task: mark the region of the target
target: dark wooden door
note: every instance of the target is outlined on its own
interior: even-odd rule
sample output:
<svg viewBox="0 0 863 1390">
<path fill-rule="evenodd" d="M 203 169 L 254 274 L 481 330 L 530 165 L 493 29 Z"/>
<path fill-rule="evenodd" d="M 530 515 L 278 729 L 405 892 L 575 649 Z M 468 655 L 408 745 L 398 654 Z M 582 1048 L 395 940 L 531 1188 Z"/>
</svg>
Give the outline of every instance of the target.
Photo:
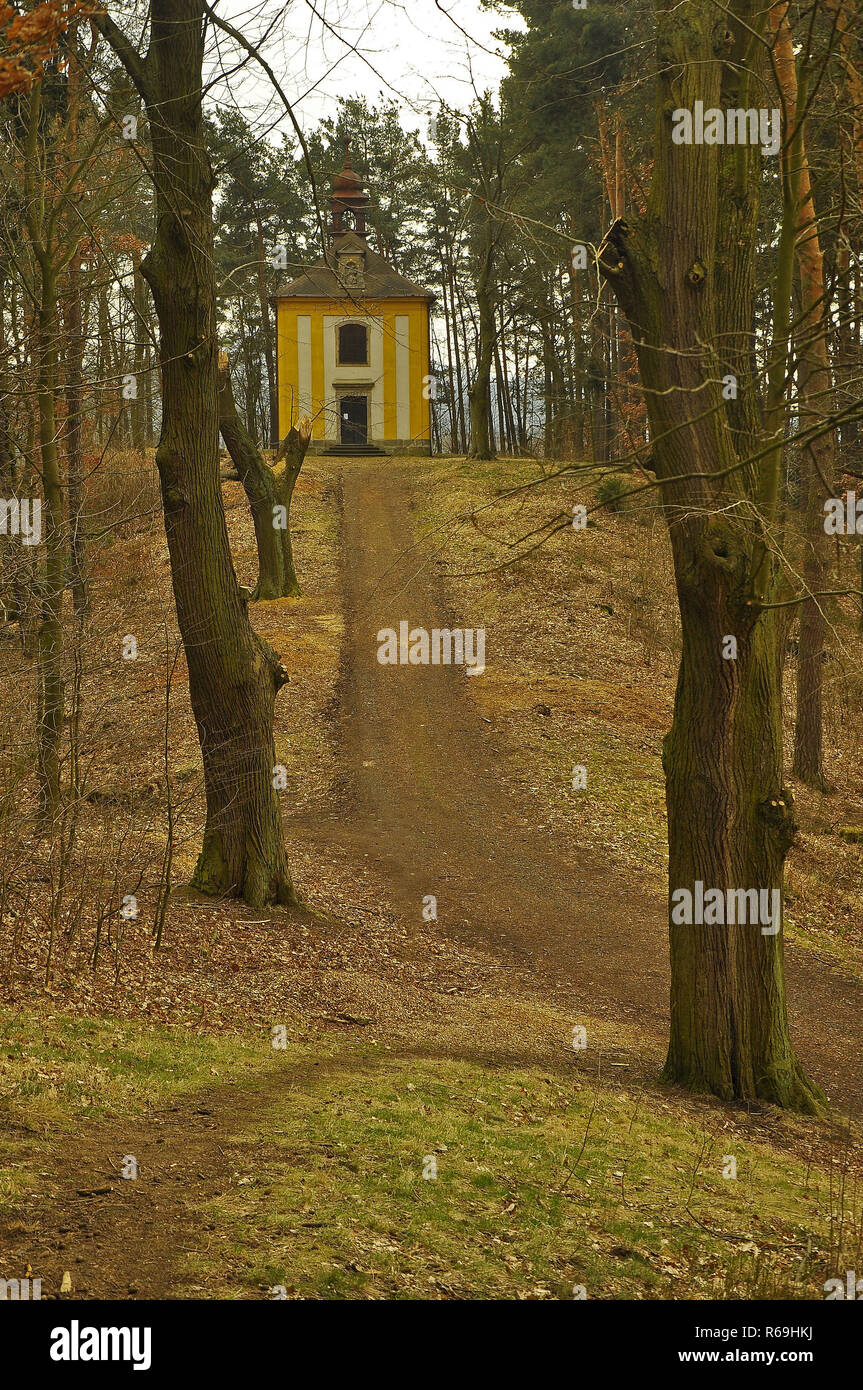
<svg viewBox="0 0 863 1390">
<path fill-rule="evenodd" d="M 341 444 L 346 445 L 366 445 L 368 436 L 368 397 L 364 395 L 342 396 L 340 403 L 341 427 Z"/>
</svg>

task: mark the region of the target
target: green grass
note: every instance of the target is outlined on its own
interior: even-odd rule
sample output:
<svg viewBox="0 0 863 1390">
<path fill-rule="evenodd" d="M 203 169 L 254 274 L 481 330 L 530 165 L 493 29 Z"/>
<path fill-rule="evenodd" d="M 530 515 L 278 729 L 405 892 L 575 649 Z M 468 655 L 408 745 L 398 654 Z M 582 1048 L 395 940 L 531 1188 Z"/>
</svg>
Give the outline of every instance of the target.
<svg viewBox="0 0 863 1390">
<path fill-rule="evenodd" d="M 764 1143 L 745 1140 L 719 1114 L 708 1119 L 711 1132 L 659 1099 L 581 1088 L 537 1070 L 488 1070 L 463 1062 L 377 1056 L 372 1066 L 330 1071 L 313 1090 L 292 1091 L 254 1135 L 235 1135 L 247 1179 L 201 1207 L 201 1220 L 211 1228 L 206 1249 L 188 1262 L 194 1281 L 226 1297 L 273 1296 L 280 1285 L 291 1298 L 496 1298 L 569 1299 L 580 1285 L 589 1298 L 822 1297 L 823 1278 L 846 1265 L 828 1241 L 829 1176 Z M 738 1160 L 737 1180 L 724 1179 L 721 1166 L 728 1152 Z M 431 1157 L 436 1161 L 436 1178 L 425 1177 Z"/>
<path fill-rule="evenodd" d="M 115 1019 L 3 1010 L 0 1014 L 0 1089 L 3 1120 L 42 1136 L 73 1126 L 81 1120 L 143 1114 L 147 1106 L 169 1102 L 176 1095 L 211 1084 L 228 1071 L 237 1081 L 244 1071 L 252 1072 L 262 1064 L 260 1042 L 147 1027 L 137 1022 L 124 1023 Z"/>
<path fill-rule="evenodd" d="M 823 1297 L 823 1280 L 860 1263 L 851 1234 L 836 1236 L 843 1207 L 837 1175 L 842 1153 L 810 1163 L 799 1155 L 805 1142 L 825 1146 L 828 1130 L 789 1117 L 772 1118 L 770 1135 L 738 1112 L 661 1091 L 637 1092 L 593 1085 L 575 1070 L 494 1066 L 443 1057 L 403 1056 L 381 1043 L 334 1035 L 310 1039 L 297 1030 L 284 1052 L 274 1053 L 266 1037 L 189 1035 L 132 1023 L 8 1013 L 4 1014 L 1 1209 L 37 1192 L 55 1159 L 46 1140 L 93 1121 L 94 1149 L 99 1149 L 100 1122 L 140 1118 L 147 1108 L 231 1082 L 245 1099 L 256 1098 L 237 1132 L 218 1135 L 233 1173 L 214 1199 L 203 1201 L 188 1193 L 200 1246 L 183 1258 L 188 1291 L 199 1297 L 270 1297 L 283 1285 L 288 1298 L 468 1298 L 569 1299 L 580 1285 L 588 1298 Z M 844 1231 L 861 1230 L 860 1213 L 844 1199 Z M 736 1181 L 721 1175 L 728 1153 L 738 1161 Z M 287 1066 L 284 1090 L 272 1083 L 280 1060 Z"/>
</svg>

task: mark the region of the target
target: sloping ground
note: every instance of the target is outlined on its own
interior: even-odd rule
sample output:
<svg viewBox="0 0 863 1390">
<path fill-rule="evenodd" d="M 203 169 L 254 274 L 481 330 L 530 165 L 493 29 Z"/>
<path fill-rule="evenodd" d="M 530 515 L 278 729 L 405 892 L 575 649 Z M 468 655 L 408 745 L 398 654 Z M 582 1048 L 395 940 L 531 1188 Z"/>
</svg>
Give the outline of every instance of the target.
<svg viewBox="0 0 863 1390">
<path fill-rule="evenodd" d="M 629 784 L 634 780 L 618 753 L 611 772 L 602 750 L 582 744 L 580 669 L 590 658 L 575 639 L 558 667 L 555 634 L 544 631 L 542 601 L 534 606 L 529 584 L 520 589 L 515 640 L 493 595 L 474 603 L 470 593 L 459 600 L 458 615 L 448 613 L 438 573 L 428 559 L 428 545 L 416 545 L 411 517 L 414 482 L 410 472 L 390 464 L 346 467 L 344 481 L 344 563 L 348 637 L 345 688 L 346 745 L 352 754 L 360 796 L 358 808 L 375 844 L 386 843 L 391 877 L 401 880 L 405 907 L 419 913 L 424 894 L 436 895 L 441 928 L 466 942 L 508 951 L 566 990 L 576 1011 L 636 1022 L 643 1036 L 661 1037 L 666 1022 L 668 978 L 665 905 L 656 877 L 636 872 L 606 838 L 547 810 L 564 799 L 591 804 L 593 783 L 611 780 L 627 815 L 631 807 Z M 863 1059 L 858 1044 L 863 1013 L 863 980 L 817 952 L 793 948 L 788 954 L 792 1027 L 801 1058 L 840 1109 L 860 1114 L 863 1103 Z M 465 666 L 379 664 L 377 634 L 402 622 L 412 628 L 485 627 L 487 673 L 468 677 Z M 557 794 L 543 798 L 541 785 L 524 784 L 524 709 L 535 698 L 541 722 L 550 720 L 553 699 L 558 745 L 544 759 L 557 775 Z M 507 707 L 514 722 L 500 739 L 500 685 L 520 693 Z M 660 733 L 641 726 L 633 737 L 659 754 Z M 587 766 L 588 789 L 572 791 L 572 764 Z M 608 658 L 600 667 L 617 710 L 621 703 L 606 673 Z M 429 485 L 419 490 L 439 508 L 442 500 Z M 637 696 L 626 691 L 622 703 L 636 706 Z M 538 759 L 528 757 L 531 780 Z"/>
<path fill-rule="evenodd" d="M 31 921 L 5 920 L 4 996 L 36 996 L 36 1012 L 7 1014 L 0 1065 L 8 1177 L 0 1192 L 0 1275 L 43 1274 L 53 1293 L 67 1268 L 82 1296 L 260 1296 L 282 1283 L 290 1297 L 569 1296 L 577 1283 L 592 1297 L 820 1296 L 824 1278 L 854 1267 L 860 1161 L 856 1140 L 830 1122 L 808 1124 L 768 1111 L 753 1114 L 659 1090 L 666 970 L 655 758 L 674 641 L 644 676 L 592 666 L 581 626 L 567 643 L 541 598 L 555 571 L 507 593 L 482 579 L 497 616 L 486 619 L 473 581 L 443 586 L 419 540 L 415 501 L 449 505 L 441 464 L 311 465 L 298 500 L 298 560 L 307 598 L 255 607 L 255 622 L 285 655 L 293 681 L 279 699 L 277 749 L 292 781 L 284 809 L 293 865 L 314 914 L 258 913 L 176 892 L 158 957 L 148 947 L 154 880 L 140 884 L 141 918 L 110 938 L 93 971 L 80 968 L 92 943 L 81 923 L 57 937 L 53 967 L 44 987 L 45 937 Z M 97 748 L 92 777 L 108 796 L 124 776 L 159 770 L 165 560 L 154 533 L 137 584 L 104 574 L 127 597 L 116 630 L 149 633 L 125 747 L 108 728 Z M 795 1018 L 800 1052 L 841 1107 L 859 1101 L 857 983 L 807 952 L 814 1002 Z M 486 622 L 488 671 L 471 679 L 455 668 L 380 666 L 376 633 L 403 620 L 426 627 Z M 174 879 L 189 874 L 200 829 L 199 770 L 178 666 L 171 732 L 172 774 L 184 791 Z M 241 580 L 252 577 L 251 527 L 236 490 L 228 490 L 229 519 Z M 158 785 L 145 809 L 123 805 L 142 838 L 158 846 L 166 808 Z M 128 691 L 129 667 L 106 661 L 89 720 Z M 614 818 L 615 798 L 638 808 L 639 833 Z M 588 763 L 590 796 L 570 790 L 571 765 Z M 450 464 L 447 476 L 478 496 L 485 486 Z M 139 1159 L 138 1179 L 118 1177 L 124 1154 Z M 286 1052 L 273 1054 L 272 1027 L 285 1026 Z M 738 1180 L 723 1179 L 724 1154 L 738 1158 Z M 120 819 L 114 802 L 85 831 Z M 437 898 L 437 920 L 422 917 L 427 895 Z M 573 1050 L 573 1028 L 584 1027 L 586 1049 Z M 422 1178 L 428 1157 L 437 1157 L 438 1178 Z"/>
<path fill-rule="evenodd" d="M 537 819 L 564 835 L 583 830 L 585 842 L 611 848 L 632 877 L 650 882 L 664 895 L 667 858 L 661 740 L 670 725 L 678 664 L 679 628 L 665 521 L 656 513 L 653 491 L 627 503 L 624 512 L 592 511 L 587 530 L 574 533 L 568 523 L 575 501 L 596 508 L 596 493 L 527 460 L 470 461 L 436 460 L 427 462 L 415 490 L 416 565 L 435 568 L 468 620 L 486 625 L 491 646 L 488 672 L 471 690 L 478 707 L 519 754 L 506 764 L 512 786 L 535 798 Z M 824 691 L 826 772 L 835 791 L 827 797 L 794 783 L 801 833 L 788 858 L 787 932 L 792 939 L 808 942 L 863 976 L 863 849 L 846 832 L 863 824 L 863 636 L 859 624 L 859 598 L 851 595 L 830 605 Z M 786 749 L 791 749 L 794 694 L 794 629 L 786 652 L 785 703 Z M 569 773 L 576 762 L 589 766 L 588 795 L 573 792 Z M 849 547 L 840 582 L 857 587 L 857 560 Z M 562 527 L 546 539 L 547 523 Z"/>
<path fill-rule="evenodd" d="M 786 1117 L 745 1114 L 694 1099 L 586 1080 L 573 1064 L 496 1064 L 433 1038 L 402 1048 L 379 1041 L 290 1035 L 279 1053 L 261 1038 L 194 1038 L 144 1026 L 54 1019 L 49 1043 L 39 1043 L 39 1017 L 3 1017 L 6 1046 L 28 1057 L 17 1074 L 28 1083 L 4 1109 L 1 1277 L 40 1277 L 43 1297 L 57 1297 L 65 1274 L 70 1298 L 601 1298 L 822 1298 L 825 1281 L 859 1265 L 859 1168 L 846 1137 Z M 39 1081 L 46 1067 L 55 1077 L 52 1088 Z M 83 1096 L 98 1078 L 98 1099 Z"/>
</svg>

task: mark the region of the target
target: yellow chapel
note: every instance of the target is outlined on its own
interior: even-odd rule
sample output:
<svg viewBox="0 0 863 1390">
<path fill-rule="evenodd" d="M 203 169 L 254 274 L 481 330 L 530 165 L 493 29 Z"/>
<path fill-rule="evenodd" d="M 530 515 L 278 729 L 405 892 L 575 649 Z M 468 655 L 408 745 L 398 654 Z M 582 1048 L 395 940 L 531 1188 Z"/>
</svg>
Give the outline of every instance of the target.
<svg viewBox="0 0 863 1390">
<path fill-rule="evenodd" d="M 326 255 L 297 278 L 280 286 L 273 298 L 276 307 L 279 438 L 283 438 L 301 416 L 310 415 L 314 426 L 308 453 L 359 454 L 423 454 L 431 452 L 430 308 L 434 295 L 402 276 L 367 244 L 366 215 L 369 198 L 346 150 L 344 167 L 334 180 L 331 201 L 332 218 Z"/>
</svg>

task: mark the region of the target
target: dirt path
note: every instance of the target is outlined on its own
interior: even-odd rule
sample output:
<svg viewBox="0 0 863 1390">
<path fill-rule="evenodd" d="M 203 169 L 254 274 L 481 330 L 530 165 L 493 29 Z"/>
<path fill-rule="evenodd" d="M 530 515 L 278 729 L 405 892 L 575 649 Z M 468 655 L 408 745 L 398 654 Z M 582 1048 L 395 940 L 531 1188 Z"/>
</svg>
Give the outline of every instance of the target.
<svg viewBox="0 0 863 1390">
<path fill-rule="evenodd" d="M 457 666 L 381 666 L 377 659 L 377 631 L 403 622 L 429 630 L 452 625 L 431 570 L 412 547 L 409 478 L 378 466 L 345 468 L 343 533 L 347 650 L 343 696 L 344 738 L 359 792 L 358 815 L 387 861 L 412 917 L 418 918 L 423 894 L 437 896 L 440 931 L 505 950 L 569 992 L 571 1006 L 591 1014 L 612 1010 L 660 1028 L 663 1020 L 650 996 L 661 997 L 664 985 L 662 919 L 656 908 L 616 877 L 594 852 L 552 845 L 523 824 L 523 807 L 509 805 L 495 771 L 501 755 L 470 698 L 471 679 Z"/>
<path fill-rule="evenodd" d="M 230 1084 L 211 1087 L 135 1119 L 90 1123 L 63 1137 L 61 1170 L 51 1182 L 49 1198 L 1 1233 L 4 1264 L 18 1251 L 18 1263 L 7 1272 L 20 1273 L 28 1262 L 42 1279 L 46 1297 L 59 1288 L 64 1272 L 71 1274 L 71 1297 L 104 1300 L 133 1298 L 165 1300 L 206 1296 L 205 1286 L 196 1284 L 183 1263 L 208 1248 L 210 1227 L 198 1208 L 239 1181 L 248 1181 L 248 1136 L 259 1134 L 262 1115 L 274 1105 L 285 1103 L 292 1090 L 313 1088 L 333 1068 L 343 1074 L 352 1063 L 343 1055 L 335 1059 L 281 1064 L 241 1086 Z M 125 1155 L 134 1156 L 139 1169 L 135 1178 L 123 1178 L 118 1166 Z M 265 1166 L 266 1150 L 259 1146 L 255 1157 Z M 370 1065 L 357 1058 L 356 1068 Z"/>
<path fill-rule="evenodd" d="M 379 665 L 377 631 L 404 621 L 427 628 L 454 626 L 434 574 L 413 547 L 411 471 L 400 465 L 347 461 L 343 470 L 343 569 L 346 633 L 340 704 L 346 795 L 329 823 L 316 826 L 316 848 L 323 857 L 330 837 L 382 869 L 396 905 L 418 922 L 423 895 L 435 894 L 439 917 L 432 931 L 491 951 L 533 988 L 549 993 L 576 1019 L 581 1014 L 621 1021 L 621 1054 L 632 1056 L 633 1036 L 657 1059 L 667 1023 L 667 955 L 663 902 L 645 895 L 600 847 L 553 843 L 524 822 L 525 808 L 511 804 L 497 769 L 507 755 L 472 704 L 470 681 L 459 667 Z M 230 1085 L 213 1088 L 136 1120 L 85 1125 L 59 1142 L 45 1197 L 2 1236 L 4 1261 L 21 1273 L 28 1260 L 55 1289 L 64 1270 L 71 1271 L 74 1296 L 100 1299 L 194 1297 L 199 1290 L 182 1271 L 183 1256 L 205 1248 L 209 1237 L 195 1208 L 239 1179 L 244 1161 L 236 1143 L 259 1133 L 262 1114 L 295 1087 L 314 1086 L 330 1064 L 325 1061 L 267 1073 L 252 1089 Z M 809 951 L 789 951 L 789 985 L 795 1038 L 801 1057 L 838 1106 L 859 1114 L 863 1103 L 863 1067 L 859 1046 L 862 986 Z M 140 1178 L 124 1182 L 115 1168 L 122 1154 L 136 1155 Z M 491 632 L 486 660 L 496 660 Z"/>
<path fill-rule="evenodd" d="M 403 622 L 428 629 L 453 626 L 433 570 L 413 543 L 411 472 L 391 464 L 347 462 L 343 474 L 343 553 L 347 640 L 343 701 L 345 746 L 354 770 L 369 848 L 385 854 L 391 876 L 399 885 L 406 909 L 416 918 L 425 893 L 438 897 L 439 929 L 458 938 L 502 950 L 568 992 L 571 1010 L 637 1023 L 639 1032 L 661 1036 L 667 1025 L 668 965 L 664 902 L 641 892 L 598 846 L 557 845 L 522 823 L 522 809 L 510 805 L 494 771 L 503 754 L 470 700 L 470 679 L 460 667 L 379 665 L 377 631 Z M 793 1030 L 800 1056 L 837 1106 L 859 1114 L 863 1108 L 863 1054 L 860 1047 L 863 987 L 849 975 L 807 950 L 788 948 L 788 978 Z M 493 632 L 487 634 L 487 662 L 495 661 Z"/>
</svg>

